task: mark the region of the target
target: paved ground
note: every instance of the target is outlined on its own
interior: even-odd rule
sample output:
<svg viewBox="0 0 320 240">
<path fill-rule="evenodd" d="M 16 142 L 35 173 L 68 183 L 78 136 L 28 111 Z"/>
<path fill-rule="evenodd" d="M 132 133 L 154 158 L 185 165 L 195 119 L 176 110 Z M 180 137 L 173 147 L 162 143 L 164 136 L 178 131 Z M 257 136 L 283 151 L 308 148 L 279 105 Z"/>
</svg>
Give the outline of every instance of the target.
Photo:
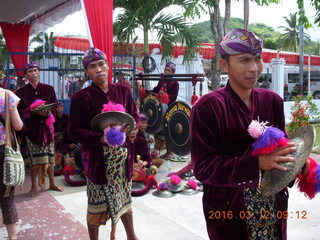
<svg viewBox="0 0 320 240">
<path fill-rule="evenodd" d="M 86 225 L 86 196 L 85 187 L 69 187 L 64 183 L 64 179 L 61 176 L 57 178 L 57 182 L 65 187 L 65 192 L 62 193 L 50 191 L 45 191 L 35 197 L 31 198 L 27 197 L 25 193 L 29 188 L 30 184 L 29 178 L 27 178 L 25 184 L 23 193 L 17 190 L 16 197 L 16 202 L 20 220 L 18 224 L 19 239 L 28 240 L 85 240 L 89 239 L 87 234 Z M 141 240 L 161 240 L 165 239 L 172 240 L 203 240 L 208 239 L 206 232 L 204 219 L 202 213 L 201 199 L 202 193 L 190 196 L 178 194 L 169 199 L 159 198 L 152 195 L 152 190 L 149 193 L 141 197 L 133 197 L 134 222 L 137 233 Z M 288 240 L 320 240 L 320 196 L 316 196 L 313 200 L 309 200 L 300 193 L 294 188 L 290 189 L 289 210 L 290 216 L 288 222 Z M 170 162 L 170 166 L 164 164 L 161 168 L 157 176 L 158 182 L 164 179 L 168 171 L 174 171 L 183 167 L 186 163 L 182 163 Z M 101 227 L 100 235 L 100 239 L 109 239 L 110 225 L 109 221 L 106 226 Z M 126 240 L 125 232 L 120 221 L 117 227 L 117 240 Z M 6 238 L 6 232 L 4 226 L 0 224 L 0 239 Z M 313 155 L 315 158 L 320 159 L 319 155 Z M 303 215 L 307 219 L 302 219 Z"/>
</svg>

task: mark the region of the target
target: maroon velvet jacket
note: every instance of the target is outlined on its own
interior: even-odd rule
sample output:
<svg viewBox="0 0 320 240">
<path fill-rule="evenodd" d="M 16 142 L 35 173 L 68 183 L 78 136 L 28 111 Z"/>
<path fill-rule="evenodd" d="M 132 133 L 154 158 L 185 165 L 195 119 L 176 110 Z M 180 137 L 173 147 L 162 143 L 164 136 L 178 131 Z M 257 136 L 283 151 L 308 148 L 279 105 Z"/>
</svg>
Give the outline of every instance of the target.
<svg viewBox="0 0 320 240">
<path fill-rule="evenodd" d="M 72 143 L 68 136 L 68 127 L 69 115 L 63 113 L 60 119 L 57 115 L 55 118 L 54 129 L 55 134 L 59 134 L 62 138 L 59 142 L 56 138 L 55 140 L 55 143 L 56 149 L 64 154 L 68 153 L 69 150 L 68 145 Z"/>
<path fill-rule="evenodd" d="M 149 167 L 152 165 L 152 161 L 150 153 L 148 146 L 148 144 L 144 136 L 143 137 L 138 135 L 137 134 L 136 138 L 132 144 L 132 142 L 129 138 L 128 136 L 126 139 L 126 145 L 128 148 L 129 149 L 130 147 L 130 152 L 133 154 L 134 158 L 134 162 L 136 162 L 136 156 L 139 155 L 141 156 L 141 160 L 149 162 L 147 167 Z"/>
<path fill-rule="evenodd" d="M 163 88 L 167 90 L 166 91 L 169 97 L 169 101 L 168 105 L 176 101 L 178 95 L 179 89 L 179 83 L 176 81 L 169 81 L 161 80 L 157 83 L 159 84 L 150 92 L 153 92 L 157 94 L 161 89 L 161 87 L 165 87 Z"/>
<path fill-rule="evenodd" d="M 90 130 L 90 121 L 98 114 L 102 112 L 103 104 L 107 104 L 109 100 L 122 105 L 125 107 L 127 113 L 133 116 L 138 123 L 139 119 L 139 116 L 129 88 L 124 86 L 109 84 L 109 89 L 107 93 L 104 93 L 99 87 L 92 83 L 92 85 L 79 91 L 72 96 L 70 109 L 69 128 L 69 136 L 71 140 L 82 144 L 81 152 L 82 154 L 82 159 L 87 177 L 95 184 L 105 184 L 106 178 L 105 166 L 103 156 L 103 145 L 100 141 L 103 134 L 102 132 L 94 132 Z M 127 166 L 127 175 L 130 180 L 133 166 L 133 159 L 129 149 L 129 160 Z"/>
<path fill-rule="evenodd" d="M 47 126 L 45 121 L 47 117 L 40 116 L 40 115 L 31 113 L 29 107 L 35 99 L 40 99 L 46 101 L 47 104 L 57 102 L 56 94 L 53 87 L 46 84 L 38 83 L 38 84 L 35 90 L 30 83 L 18 89 L 15 93 L 21 100 L 18 106 L 19 113 L 24 122 L 24 126 L 23 131 L 26 136 L 35 144 L 40 146 L 47 145 L 54 140 L 54 126 Z M 50 111 L 55 114 L 55 107 Z"/>
<path fill-rule="evenodd" d="M 246 130 L 253 119 L 261 121 L 268 121 L 270 125 L 278 128 L 284 131 L 285 125 L 285 121 L 283 109 L 283 101 L 278 95 L 268 90 L 262 89 L 253 89 L 252 96 L 252 107 L 251 111 L 234 91 L 228 83 L 225 88 L 219 89 L 201 97 L 193 107 L 191 113 L 191 154 L 194 173 L 197 179 L 203 182 L 204 186 L 203 204 L 206 218 L 207 221 L 211 222 L 208 227 L 208 231 L 215 235 L 217 240 L 246 239 L 248 238 L 247 228 L 245 219 L 219 220 L 208 220 L 209 209 L 221 212 L 232 211 L 233 215 L 246 210 L 244 203 L 244 187 L 250 186 L 257 187 L 259 179 L 259 166 L 258 157 L 251 156 L 253 139 Z M 286 188 L 276 195 L 278 211 L 282 211 L 287 210 L 288 192 Z M 282 232 L 281 239 L 286 239 L 286 220 L 279 221 L 279 232 Z"/>
</svg>

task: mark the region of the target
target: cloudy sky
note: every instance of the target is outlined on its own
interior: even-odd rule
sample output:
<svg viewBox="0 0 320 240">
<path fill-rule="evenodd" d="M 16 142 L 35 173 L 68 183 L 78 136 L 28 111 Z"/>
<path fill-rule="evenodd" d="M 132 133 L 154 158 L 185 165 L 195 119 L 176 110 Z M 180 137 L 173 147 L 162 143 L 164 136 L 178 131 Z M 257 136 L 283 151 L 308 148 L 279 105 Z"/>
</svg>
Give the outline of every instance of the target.
<svg viewBox="0 0 320 240">
<path fill-rule="evenodd" d="M 267 7 L 260 7 L 253 3 L 250 4 L 250 13 L 249 22 L 264 23 L 272 27 L 276 30 L 280 31 L 279 26 L 287 26 L 283 18 L 285 16 L 289 17 L 289 13 L 293 13 L 298 11 L 296 1 L 294 0 L 284 0 L 279 4 L 272 4 Z M 62 23 L 56 25 L 52 28 L 48 29 L 48 31 L 53 31 L 57 35 L 63 35 L 67 34 L 74 35 L 87 36 L 87 31 L 82 11 L 80 11 L 68 16 Z M 243 1 L 232 1 L 231 17 L 236 17 L 243 18 Z M 310 29 L 306 31 L 310 36 L 312 40 L 316 41 L 320 40 L 320 28 L 315 26 Z M 307 4 L 305 4 L 306 15 L 313 24 L 315 13 L 314 7 Z M 209 16 L 204 13 L 200 19 L 192 20 L 194 22 L 199 22 L 209 20 Z M 167 10 L 175 13 L 181 11 L 179 8 L 171 8 Z M 221 4 L 221 12 L 224 13 L 224 6 L 225 5 Z M 304 1 L 307 3 L 309 1 Z"/>
</svg>

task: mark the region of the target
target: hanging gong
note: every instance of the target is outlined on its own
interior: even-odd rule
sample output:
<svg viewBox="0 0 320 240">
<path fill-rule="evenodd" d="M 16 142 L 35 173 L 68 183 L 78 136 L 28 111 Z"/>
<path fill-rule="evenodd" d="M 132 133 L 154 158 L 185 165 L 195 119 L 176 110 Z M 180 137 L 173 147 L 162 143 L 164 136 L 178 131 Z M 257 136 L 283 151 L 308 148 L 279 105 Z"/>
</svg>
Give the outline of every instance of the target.
<svg viewBox="0 0 320 240">
<path fill-rule="evenodd" d="M 166 143 L 174 153 L 180 156 L 186 155 L 190 153 L 190 123 L 189 121 L 191 109 L 189 105 L 184 102 L 178 101 L 170 105 L 167 110 L 164 117 L 164 134 Z"/>
<path fill-rule="evenodd" d="M 154 134 L 159 132 L 163 130 L 163 124 L 164 114 L 167 108 L 167 105 L 160 102 L 155 93 L 150 93 L 145 94 L 147 95 L 142 99 L 140 108 L 140 112 L 144 112 L 148 117 L 149 118 L 148 122 L 148 126 L 146 130 L 148 134 Z"/>
</svg>

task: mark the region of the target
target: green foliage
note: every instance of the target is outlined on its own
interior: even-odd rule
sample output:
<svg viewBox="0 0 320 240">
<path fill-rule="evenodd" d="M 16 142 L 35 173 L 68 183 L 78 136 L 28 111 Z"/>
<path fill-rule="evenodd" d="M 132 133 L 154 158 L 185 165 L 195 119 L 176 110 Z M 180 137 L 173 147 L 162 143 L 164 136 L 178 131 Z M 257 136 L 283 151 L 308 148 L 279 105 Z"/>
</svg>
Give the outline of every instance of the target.
<svg viewBox="0 0 320 240">
<path fill-rule="evenodd" d="M 3 65 L 4 66 L 6 60 L 7 50 L 8 52 L 7 47 L 5 43 L 4 38 L 2 35 L 2 34 L 0 34 L 0 61 Z"/>
<path fill-rule="evenodd" d="M 139 28 L 143 30 L 144 34 L 144 53 L 149 55 L 149 50 L 148 45 L 149 41 L 148 37 L 148 33 L 153 30 L 157 31 L 159 41 L 163 47 L 163 59 L 164 59 L 171 55 L 173 50 L 174 45 L 179 45 L 186 46 L 187 50 L 184 56 L 184 61 L 190 60 L 195 54 L 195 50 L 199 45 L 198 39 L 183 16 L 172 15 L 165 12 L 164 9 L 172 5 L 178 5 L 188 10 L 188 14 L 192 15 L 197 13 L 191 11 L 190 3 L 194 5 L 197 1 L 193 0 L 115 0 L 115 6 L 122 8 L 123 12 L 119 14 L 114 24 L 114 34 L 116 42 L 121 43 L 130 43 L 135 36 L 135 31 Z"/>
<path fill-rule="evenodd" d="M 33 52 L 42 53 L 43 51 L 43 34 L 45 38 L 45 52 L 54 52 L 54 39 L 53 32 L 49 33 L 51 34 L 49 35 L 45 32 L 39 32 L 37 35 L 33 36 L 31 40 L 30 39 L 30 44 L 32 44 L 34 43 L 38 45 L 33 49 Z M 30 58 L 32 60 L 36 60 L 42 58 L 42 56 L 40 55 L 31 55 Z"/>
<path fill-rule="evenodd" d="M 210 29 L 210 21 L 204 21 L 206 22 L 197 23 L 191 26 L 191 30 L 197 35 L 200 42 L 203 43 L 213 43 L 214 41 L 211 30 Z"/>
<path fill-rule="evenodd" d="M 286 49 L 296 52 L 298 52 L 297 51 L 299 44 L 299 39 L 300 30 L 299 25 L 298 14 L 297 12 L 295 13 L 290 13 L 289 15 L 289 19 L 288 17 L 284 17 L 286 24 L 287 22 L 287 26 L 280 26 L 279 28 L 283 30 L 284 32 L 280 37 L 281 44 L 285 50 Z M 310 37 L 308 34 L 304 33 L 304 43 L 307 45 L 311 40 L 310 41 Z"/>
<path fill-rule="evenodd" d="M 311 124 L 310 123 L 310 119 L 316 116 L 319 116 L 319 111 L 315 103 L 311 101 L 313 100 L 313 99 L 312 95 L 307 96 L 305 100 L 308 102 L 304 103 L 301 103 L 302 99 L 302 95 L 299 95 L 293 98 L 295 102 L 293 106 L 291 108 L 292 121 L 288 124 L 286 131 L 289 136 L 293 133 L 299 128 L 303 126 Z"/>
</svg>

